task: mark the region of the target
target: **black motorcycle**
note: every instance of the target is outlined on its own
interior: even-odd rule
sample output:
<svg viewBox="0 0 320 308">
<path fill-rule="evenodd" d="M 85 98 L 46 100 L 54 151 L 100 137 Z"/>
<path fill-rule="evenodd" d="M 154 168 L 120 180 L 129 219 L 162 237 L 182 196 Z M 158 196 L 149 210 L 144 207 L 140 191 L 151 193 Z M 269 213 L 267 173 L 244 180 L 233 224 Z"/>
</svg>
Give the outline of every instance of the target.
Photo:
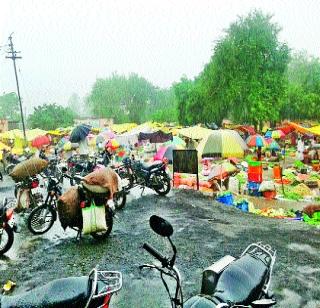
<svg viewBox="0 0 320 308">
<path fill-rule="evenodd" d="M 167 165 L 165 161 L 158 163 L 153 164 L 149 166 L 142 163 L 141 161 L 133 160 L 127 157 L 123 161 L 123 166 L 119 168 L 117 172 L 122 180 L 127 182 L 125 188 L 128 190 L 136 186 L 142 186 L 143 190 L 147 187 L 152 189 L 160 195 L 164 196 L 168 194 L 171 188 L 171 181 L 170 177 L 166 171 Z"/>
<path fill-rule="evenodd" d="M 156 270 L 160 272 L 160 276 L 169 295 L 172 307 L 199 308 L 207 308 L 211 307 L 222 308 L 240 307 L 255 308 L 270 307 L 276 304 L 276 301 L 269 290 L 272 272 L 276 256 L 276 252 L 268 245 L 264 245 L 261 243 L 255 243 L 248 246 L 238 259 L 229 255 L 222 258 L 203 271 L 201 294 L 191 297 L 185 303 L 183 299 L 181 276 L 175 265 L 177 250 L 170 237 L 173 233 L 173 228 L 169 222 L 160 217 L 153 215 L 150 219 L 150 226 L 155 233 L 168 239 L 173 251 L 173 257 L 167 258 L 146 242 L 143 246 L 144 249 L 160 262 L 161 265 L 145 264 L 139 267 L 140 269 L 147 268 Z M 176 286 L 173 296 L 163 276 L 167 276 L 175 280 Z"/>
<path fill-rule="evenodd" d="M 93 269 L 88 276 L 72 277 L 54 280 L 44 285 L 18 295 L 12 296 L 0 296 L 0 308 L 7 308 L 46 307 L 90 308 L 109 308 L 109 306 L 112 296 L 122 288 L 122 273 L 115 271 L 100 271 L 96 269 Z"/>
</svg>

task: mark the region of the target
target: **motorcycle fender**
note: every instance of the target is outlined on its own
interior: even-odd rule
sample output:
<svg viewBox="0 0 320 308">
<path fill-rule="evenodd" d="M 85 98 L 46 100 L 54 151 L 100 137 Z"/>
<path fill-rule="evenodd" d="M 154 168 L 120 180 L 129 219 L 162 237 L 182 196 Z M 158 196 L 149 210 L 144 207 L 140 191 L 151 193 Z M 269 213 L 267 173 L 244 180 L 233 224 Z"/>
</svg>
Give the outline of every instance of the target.
<svg viewBox="0 0 320 308">
<path fill-rule="evenodd" d="M 203 271 L 202 281 L 201 294 L 210 295 L 210 297 L 214 293 L 216 285 L 220 275 L 235 259 L 233 256 L 227 255 L 226 255 L 207 268 Z"/>
</svg>

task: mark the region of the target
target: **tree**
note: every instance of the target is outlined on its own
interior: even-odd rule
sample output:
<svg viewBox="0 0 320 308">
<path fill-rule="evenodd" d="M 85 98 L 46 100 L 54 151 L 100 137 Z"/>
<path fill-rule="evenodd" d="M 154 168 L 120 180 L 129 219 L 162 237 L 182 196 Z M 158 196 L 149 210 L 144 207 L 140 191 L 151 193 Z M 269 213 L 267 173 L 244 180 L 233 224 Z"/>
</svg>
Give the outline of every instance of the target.
<svg viewBox="0 0 320 308">
<path fill-rule="evenodd" d="M 0 119 L 6 119 L 12 121 L 19 121 L 20 119 L 20 109 L 18 97 L 15 92 L 10 92 L 12 93 L 3 94 L 0 98 Z"/>
<path fill-rule="evenodd" d="M 147 120 L 156 119 L 164 119 L 165 110 L 172 110 L 170 113 L 170 120 L 176 119 L 176 113 L 173 111 L 175 104 L 173 89 L 158 89 L 151 83 L 144 78 L 136 74 L 130 74 L 128 77 L 114 73 L 109 77 L 105 79 L 97 79 L 87 99 L 88 105 L 92 113 L 97 116 L 102 117 L 112 118 L 119 123 L 127 121 L 139 123 Z"/>
<path fill-rule="evenodd" d="M 293 55 L 287 69 L 287 77 L 288 81 L 286 102 L 283 105 L 281 114 L 283 119 L 300 120 L 312 119 L 316 120 L 320 118 L 318 110 L 320 109 L 320 62 L 318 58 L 312 57 L 303 52 Z"/>
<path fill-rule="evenodd" d="M 31 128 L 40 128 L 46 130 L 50 130 L 55 129 L 59 127 L 66 127 L 72 125 L 74 120 L 75 116 L 74 112 L 68 107 L 64 107 L 56 104 L 45 104 L 34 108 L 34 112 L 28 117 L 28 123 Z"/>
</svg>

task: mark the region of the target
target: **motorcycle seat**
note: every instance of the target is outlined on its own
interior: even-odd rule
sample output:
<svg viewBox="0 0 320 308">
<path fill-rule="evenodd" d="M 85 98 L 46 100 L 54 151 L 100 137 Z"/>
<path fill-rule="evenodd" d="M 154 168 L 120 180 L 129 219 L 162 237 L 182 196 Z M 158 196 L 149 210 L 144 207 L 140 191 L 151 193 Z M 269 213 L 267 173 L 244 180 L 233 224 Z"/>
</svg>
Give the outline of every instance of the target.
<svg viewBox="0 0 320 308">
<path fill-rule="evenodd" d="M 143 170 L 150 171 L 154 169 L 158 168 L 163 164 L 161 163 L 156 163 L 151 165 L 147 165 L 142 163 L 142 168 Z"/>
<path fill-rule="evenodd" d="M 54 307 L 58 308 L 66 307 L 70 308 L 75 307 L 84 307 L 90 295 L 90 290 L 89 277 L 84 276 L 82 277 L 73 277 L 55 280 L 45 285 L 15 296 L 5 296 L 1 297 L 1 308 L 28 308 L 35 307 L 39 308 L 50 307 Z"/>
<path fill-rule="evenodd" d="M 255 258 L 249 254 L 245 254 L 244 256 L 230 264 L 221 274 L 217 283 L 216 288 L 213 296 L 217 298 L 222 302 L 236 304 L 248 305 L 258 298 L 267 276 L 268 272 L 268 267 L 260 260 Z"/>
</svg>

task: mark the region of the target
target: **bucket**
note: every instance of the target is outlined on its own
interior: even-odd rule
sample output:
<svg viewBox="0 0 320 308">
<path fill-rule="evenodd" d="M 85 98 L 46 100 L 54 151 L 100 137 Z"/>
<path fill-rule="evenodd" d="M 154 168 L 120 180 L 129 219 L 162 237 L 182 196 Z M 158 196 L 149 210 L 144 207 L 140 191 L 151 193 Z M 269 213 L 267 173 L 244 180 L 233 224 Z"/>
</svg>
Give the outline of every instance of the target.
<svg viewBox="0 0 320 308">
<path fill-rule="evenodd" d="M 279 165 L 275 165 L 273 168 L 273 173 L 274 179 L 280 179 L 281 177 L 281 167 Z"/>
<path fill-rule="evenodd" d="M 263 194 L 264 198 L 267 198 L 265 199 L 271 200 L 275 198 L 276 196 L 276 191 L 264 191 Z"/>
</svg>

